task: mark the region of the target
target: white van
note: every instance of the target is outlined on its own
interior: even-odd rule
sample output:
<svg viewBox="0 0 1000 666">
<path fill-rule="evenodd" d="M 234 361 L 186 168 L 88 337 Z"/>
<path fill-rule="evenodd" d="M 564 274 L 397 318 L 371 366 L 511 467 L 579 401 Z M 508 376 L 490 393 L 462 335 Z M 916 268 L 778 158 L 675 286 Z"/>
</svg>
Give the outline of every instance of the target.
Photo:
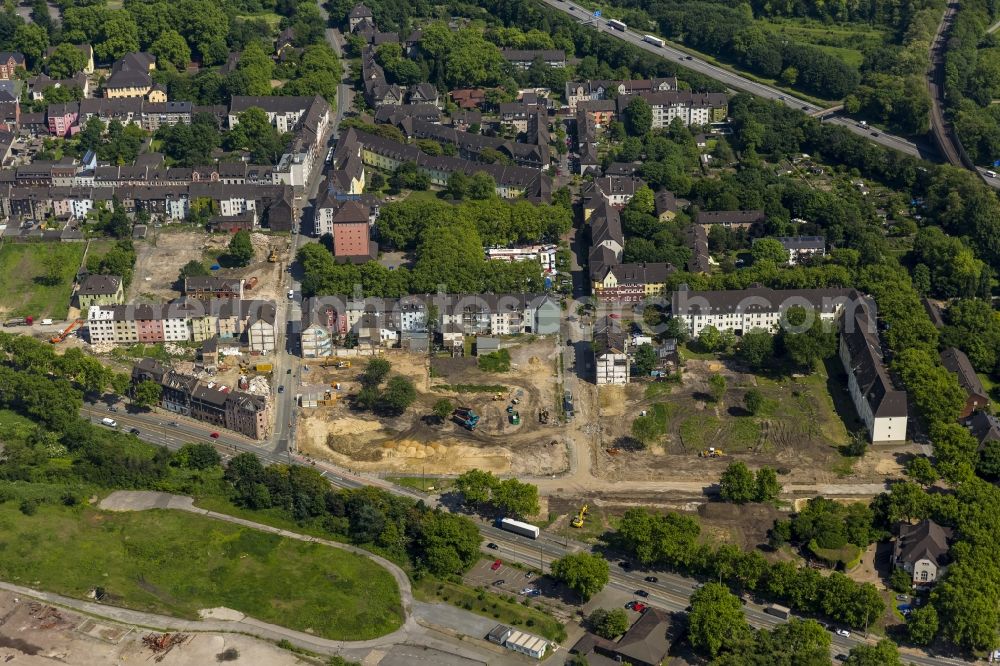
<svg viewBox="0 0 1000 666">
<path fill-rule="evenodd" d="M 990 170 L 988 170 L 985 172 L 988 177 L 993 178 L 997 178 L 998 174 L 994 171 Z"/>
<path fill-rule="evenodd" d="M 104 425 L 113 428 L 117 428 L 117 422 L 110 418 L 103 418 L 101 422 Z"/>
</svg>

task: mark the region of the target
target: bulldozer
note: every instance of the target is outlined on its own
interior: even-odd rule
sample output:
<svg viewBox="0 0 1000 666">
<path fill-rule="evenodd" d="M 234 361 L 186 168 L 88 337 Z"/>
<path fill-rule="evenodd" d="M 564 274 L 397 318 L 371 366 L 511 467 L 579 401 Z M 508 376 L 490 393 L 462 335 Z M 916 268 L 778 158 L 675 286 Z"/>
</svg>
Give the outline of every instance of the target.
<svg viewBox="0 0 1000 666">
<path fill-rule="evenodd" d="M 584 525 L 585 518 L 589 510 L 589 506 L 585 504 L 581 508 L 576 516 L 572 519 L 571 523 L 572 527 L 577 528 L 582 528 Z"/>
<path fill-rule="evenodd" d="M 715 458 L 724 457 L 724 452 L 720 449 L 716 449 L 715 447 L 711 447 L 707 450 L 704 450 L 699 453 L 699 457 L 710 458 Z"/>
</svg>

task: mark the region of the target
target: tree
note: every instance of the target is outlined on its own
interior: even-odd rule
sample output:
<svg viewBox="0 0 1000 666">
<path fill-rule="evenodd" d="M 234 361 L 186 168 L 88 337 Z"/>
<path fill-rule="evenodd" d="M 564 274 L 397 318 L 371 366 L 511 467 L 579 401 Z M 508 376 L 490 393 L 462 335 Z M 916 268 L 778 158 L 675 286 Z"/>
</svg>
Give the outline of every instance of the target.
<svg viewBox="0 0 1000 666">
<path fill-rule="evenodd" d="M 583 552 L 567 555 L 551 562 L 551 573 L 554 578 L 565 584 L 579 595 L 584 602 L 602 590 L 609 580 L 609 566 L 607 561 L 599 555 Z"/>
<path fill-rule="evenodd" d="M 137 407 L 147 408 L 159 404 L 162 394 L 162 385 L 153 381 L 145 380 L 136 384 L 133 396 L 133 402 Z"/>
<path fill-rule="evenodd" d="M 451 401 L 446 398 L 443 398 L 436 401 L 433 406 L 433 413 L 442 422 L 446 420 L 453 410 L 453 405 Z"/>
<path fill-rule="evenodd" d="M 909 460 L 905 466 L 905 474 L 922 485 L 927 486 L 933 485 L 938 480 L 938 475 L 929 459 L 923 456 L 918 456 Z"/>
<path fill-rule="evenodd" d="M 107 19 L 102 23 L 100 33 L 94 46 L 95 57 L 102 62 L 109 62 L 119 59 L 127 53 L 139 51 L 138 30 L 135 21 L 127 11 L 112 11 Z"/>
<path fill-rule="evenodd" d="M 232 150 L 245 150 L 250 152 L 254 160 L 269 163 L 276 163 L 285 149 L 287 141 L 270 122 L 266 113 L 258 107 L 252 107 L 238 115 L 238 124 L 230 130 L 226 136 L 227 146 Z"/>
<path fill-rule="evenodd" d="M 741 460 L 729 464 L 720 479 L 720 495 L 726 501 L 741 504 L 754 501 L 757 490 L 753 473 L 749 469 Z"/>
<path fill-rule="evenodd" d="M 473 469 L 458 476 L 456 480 L 456 488 L 463 496 L 464 502 L 468 505 L 483 504 L 489 501 L 494 487 L 499 482 L 491 472 Z"/>
<path fill-rule="evenodd" d="M 771 261 L 778 265 L 782 265 L 788 263 L 788 253 L 780 241 L 772 238 L 763 238 L 755 240 L 751 248 L 751 255 L 755 264 L 766 261 Z"/>
<path fill-rule="evenodd" d="M 51 79 L 68 79 L 85 68 L 87 59 L 80 49 L 69 43 L 62 43 L 55 47 L 51 55 L 46 59 L 46 70 Z"/>
<path fill-rule="evenodd" d="M 588 623 L 596 634 L 610 640 L 615 638 L 623 634 L 629 629 L 631 622 L 628 615 L 623 608 L 615 608 L 610 610 L 599 608 L 593 611 L 588 618 Z"/>
<path fill-rule="evenodd" d="M 910 614 L 907 619 L 907 630 L 908 636 L 913 643 L 917 645 L 929 645 L 934 639 L 938 631 L 939 624 L 937 611 L 933 605 L 928 605 L 911 609 Z"/>
<path fill-rule="evenodd" d="M 197 470 L 204 470 L 221 465 L 221 457 L 214 447 L 208 444 L 202 443 L 189 443 L 183 445 L 174 456 L 174 462 L 180 466 L 185 468 Z"/>
<path fill-rule="evenodd" d="M 438 510 L 426 512 L 419 523 L 419 535 L 415 540 L 416 549 L 422 562 L 432 574 L 440 576 L 460 575 L 469 569 L 480 557 L 480 546 L 482 538 L 476 524 L 467 517 Z"/>
<path fill-rule="evenodd" d="M 652 124 L 652 109 L 649 103 L 643 97 L 635 96 L 629 103 L 624 112 L 624 121 L 626 130 L 630 136 L 643 136 L 650 131 Z"/>
<path fill-rule="evenodd" d="M 762 467 L 757 472 L 755 478 L 755 490 L 754 501 L 763 503 L 776 501 L 783 489 L 777 478 L 776 471 L 769 467 Z"/>
<path fill-rule="evenodd" d="M 403 413 L 411 406 L 416 399 L 416 390 L 412 381 L 405 377 L 399 376 L 393 376 L 388 380 L 385 390 L 378 399 L 376 407 L 380 412 L 395 416 Z"/>
<path fill-rule="evenodd" d="M 165 69 L 174 69 L 178 71 L 184 71 L 191 59 L 191 51 L 187 43 L 181 35 L 174 30 L 168 30 L 160 35 L 150 46 L 150 53 L 156 56 L 158 65 Z"/>
<path fill-rule="evenodd" d="M 365 370 L 360 377 L 361 385 L 368 387 L 378 387 L 387 377 L 391 369 L 391 363 L 387 360 L 380 358 L 372 358 L 367 364 Z"/>
<path fill-rule="evenodd" d="M 765 368 L 771 360 L 774 350 L 774 336 L 763 329 L 755 328 L 743 334 L 737 349 L 737 357 L 751 368 L 758 370 Z"/>
<path fill-rule="evenodd" d="M 727 384 L 725 377 L 717 373 L 711 376 L 708 381 L 713 401 L 717 403 L 721 402 L 726 392 Z"/>
<path fill-rule="evenodd" d="M 976 471 L 981 475 L 987 478 L 992 479 L 1000 478 L 1000 441 L 988 441 L 980 452 L 978 461 L 976 465 Z"/>
<path fill-rule="evenodd" d="M 49 44 L 49 35 L 43 27 L 30 23 L 23 23 L 16 28 L 12 42 L 14 48 L 24 54 L 28 67 L 34 67 L 42 58 Z"/>
<path fill-rule="evenodd" d="M 246 266 L 250 264 L 254 257 L 254 250 L 249 232 L 241 230 L 235 233 L 228 246 L 227 253 L 228 258 L 237 266 Z"/>
<path fill-rule="evenodd" d="M 875 645 L 859 644 L 850 650 L 844 666 L 902 666 L 897 646 L 890 639 L 882 639 Z"/>
<path fill-rule="evenodd" d="M 765 403 L 765 399 L 762 393 L 757 388 L 751 388 L 744 396 L 744 404 L 748 412 L 752 415 L 758 415 L 762 410 Z"/>
<path fill-rule="evenodd" d="M 468 196 L 472 199 L 483 200 L 496 198 L 496 183 L 493 177 L 489 174 L 482 171 L 478 171 L 469 179 L 468 190 Z"/>
<path fill-rule="evenodd" d="M 647 343 L 643 343 L 636 350 L 633 357 L 637 372 L 641 376 L 649 376 L 650 372 L 656 368 L 658 359 L 655 351 L 651 345 Z"/>
<path fill-rule="evenodd" d="M 716 583 L 709 583 L 694 592 L 691 596 L 691 610 L 689 614 L 689 639 L 692 646 L 699 652 L 713 657 L 717 655 L 726 647 L 735 650 L 739 644 L 749 640 L 751 633 L 738 598 L 723 585 Z"/>
<path fill-rule="evenodd" d="M 113 201 L 113 211 L 105 227 L 108 234 L 119 239 L 126 239 L 131 237 L 132 231 L 132 224 L 128 218 L 123 204 L 116 198 Z"/>
<path fill-rule="evenodd" d="M 836 335 L 832 327 L 815 315 L 809 325 L 810 312 L 799 306 L 794 306 L 787 309 L 782 319 L 781 326 L 782 343 L 789 358 L 800 367 L 811 368 L 819 361 L 834 355 L 837 347 Z"/>
<path fill-rule="evenodd" d="M 204 265 L 204 263 L 198 260 L 192 260 L 183 266 L 179 273 L 179 280 L 183 282 L 186 278 L 193 277 L 200 277 L 209 275 L 210 273 Z"/>
<path fill-rule="evenodd" d="M 637 212 L 652 215 L 655 210 L 655 204 L 654 191 L 649 187 L 644 185 L 636 189 L 632 199 L 628 203 L 627 208 Z"/>
<path fill-rule="evenodd" d="M 444 192 L 453 199 L 458 200 L 463 200 L 468 196 L 470 183 L 469 177 L 463 171 L 455 171 L 450 174 L 448 178 L 447 185 Z"/>
<path fill-rule="evenodd" d="M 538 491 L 537 486 L 511 478 L 499 482 L 493 487 L 492 492 L 491 504 L 506 514 L 518 517 L 525 517 L 539 513 Z"/>
<path fill-rule="evenodd" d="M 702 348 L 707 352 L 715 352 L 719 351 L 723 348 L 722 343 L 722 337 L 720 331 L 713 325 L 708 325 L 701 330 L 698 337 L 698 341 Z"/>
</svg>

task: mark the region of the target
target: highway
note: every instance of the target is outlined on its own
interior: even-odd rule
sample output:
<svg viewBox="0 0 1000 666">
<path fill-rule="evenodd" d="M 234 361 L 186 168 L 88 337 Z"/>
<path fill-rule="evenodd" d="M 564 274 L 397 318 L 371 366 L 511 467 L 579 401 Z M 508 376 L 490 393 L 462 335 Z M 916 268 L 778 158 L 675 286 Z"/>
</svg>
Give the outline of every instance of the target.
<svg viewBox="0 0 1000 666">
<path fill-rule="evenodd" d="M 664 47 L 659 47 L 644 41 L 642 34 L 632 30 L 620 31 L 608 27 L 605 18 L 596 19 L 588 9 L 564 0 L 539 0 L 545 4 L 607 35 L 620 39 L 648 52 L 679 63 L 683 67 L 721 82 L 732 90 L 745 92 L 777 102 L 811 115 L 817 114 L 824 123 L 842 126 L 853 133 L 888 148 L 919 158 L 937 161 L 941 159 L 940 153 L 933 144 L 925 140 L 914 141 L 877 129 L 860 126 L 858 122 L 840 115 L 835 110 L 825 114 L 818 114 L 824 108 L 779 89 L 758 82 L 706 61 L 690 52 L 675 47 L 665 40 Z M 989 177 L 982 167 L 977 170 L 987 184 L 996 189 L 1000 189 L 1000 179 Z"/>
</svg>

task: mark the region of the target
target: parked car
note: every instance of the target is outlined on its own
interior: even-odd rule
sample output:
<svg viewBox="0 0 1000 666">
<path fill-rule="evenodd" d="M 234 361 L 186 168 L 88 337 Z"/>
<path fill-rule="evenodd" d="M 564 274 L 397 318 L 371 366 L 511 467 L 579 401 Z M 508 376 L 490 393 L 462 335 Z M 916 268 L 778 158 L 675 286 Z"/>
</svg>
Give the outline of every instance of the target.
<svg viewBox="0 0 1000 666">
<path fill-rule="evenodd" d="M 658 577 L 654 576 L 647 576 L 643 579 L 647 582 L 656 583 L 658 582 Z"/>
<path fill-rule="evenodd" d="M 845 629 L 837 629 L 836 632 L 837 635 L 843 637 L 848 638 L 851 636 L 850 631 L 849 631 Z"/>
<path fill-rule="evenodd" d="M 905 594 L 897 594 L 894 598 L 898 601 L 907 601 L 909 600 L 909 596 Z"/>
<path fill-rule="evenodd" d="M 496 559 L 492 565 L 491 566 L 491 570 L 496 571 L 502 566 L 502 562 L 500 559 Z"/>
<path fill-rule="evenodd" d="M 495 543 L 491 542 L 487 544 L 487 548 L 494 550 L 499 550 L 499 546 Z"/>
<path fill-rule="evenodd" d="M 502 586 L 506 582 L 503 578 L 499 580 L 495 581 L 492 585 L 496 587 L 498 587 Z"/>
</svg>

